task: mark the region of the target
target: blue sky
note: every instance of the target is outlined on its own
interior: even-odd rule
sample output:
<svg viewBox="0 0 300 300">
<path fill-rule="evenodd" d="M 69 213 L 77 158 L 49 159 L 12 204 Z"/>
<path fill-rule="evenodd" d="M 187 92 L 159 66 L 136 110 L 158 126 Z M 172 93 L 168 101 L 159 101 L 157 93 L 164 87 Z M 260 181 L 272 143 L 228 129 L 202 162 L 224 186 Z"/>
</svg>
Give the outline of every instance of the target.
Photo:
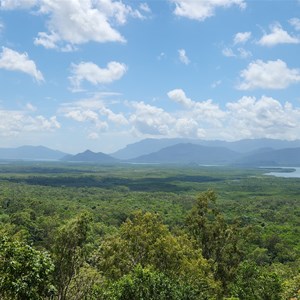
<svg viewBox="0 0 300 300">
<path fill-rule="evenodd" d="M 247 138 L 259 138 L 300 139 L 300 1 L 212 0 L 158 0 L 152 1 L 126 0 L 0 0 L 0 147 L 15 147 L 23 145 L 42 145 L 72 153 L 76 153 L 88 149 L 110 153 L 130 143 L 146 138 L 184 137 L 205 139 L 236 140 Z"/>
</svg>

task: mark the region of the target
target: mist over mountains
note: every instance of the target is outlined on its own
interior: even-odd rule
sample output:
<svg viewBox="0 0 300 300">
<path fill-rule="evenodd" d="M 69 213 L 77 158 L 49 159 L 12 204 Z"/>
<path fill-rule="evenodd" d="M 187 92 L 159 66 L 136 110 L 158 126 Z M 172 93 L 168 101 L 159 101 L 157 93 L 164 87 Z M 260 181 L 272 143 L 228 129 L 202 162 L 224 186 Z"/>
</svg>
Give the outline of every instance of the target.
<svg viewBox="0 0 300 300">
<path fill-rule="evenodd" d="M 131 144 L 111 154 L 107 154 L 100 152 L 97 153 L 89 150 L 73 155 L 41 146 L 24 146 L 16 148 L 0 148 L 0 160 L 51 160 L 67 162 L 80 162 L 104 164 L 127 163 L 147 163 L 170 164 L 191 164 L 214 165 L 266 166 L 300 166 L 300 140 L 291 141 L 267 139 L 251 139 L 232 142 L 222 141 L 212 141 L 185 139 L 145 139 L 136 143 Z"/>
</svg>

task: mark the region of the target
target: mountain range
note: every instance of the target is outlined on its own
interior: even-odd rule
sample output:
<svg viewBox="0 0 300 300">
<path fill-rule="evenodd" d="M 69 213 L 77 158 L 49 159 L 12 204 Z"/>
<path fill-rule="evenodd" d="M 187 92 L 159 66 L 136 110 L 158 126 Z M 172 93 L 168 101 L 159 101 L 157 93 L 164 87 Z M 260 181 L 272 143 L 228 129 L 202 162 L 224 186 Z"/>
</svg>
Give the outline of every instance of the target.
<svg viewBox="0 0 300 300">
<path fill-rule="evenodd" d="M 5 160 L 54 160 L 68 162 L 92 162 L 102 164 L 112 164 L 121 162 L 134 163 L 184 164 L 221 165 L 260 166 L 300 166 L 300 140 L 292 141 L 265 139 L 251 139 L 232 142 L 220 141 L 212 141 L 185 139 L 146 139 L 139 142 L 128 145 L 124 148 L 109 155 L 101 152 L 96 153 L 89 150 L 73 155 L 41 146 L 24 146 L 17 148 L 0 148 L 0 159 Z"/>
<path fill-rule="evenodd" d="M 14 148 L 0 148 L 0 159 L 5 160 L 58 160 L 67 155 L 68 154 L 57 150 L 53 150 L 43 146 L 20 146 L 22 147 Z"/>
</svg>

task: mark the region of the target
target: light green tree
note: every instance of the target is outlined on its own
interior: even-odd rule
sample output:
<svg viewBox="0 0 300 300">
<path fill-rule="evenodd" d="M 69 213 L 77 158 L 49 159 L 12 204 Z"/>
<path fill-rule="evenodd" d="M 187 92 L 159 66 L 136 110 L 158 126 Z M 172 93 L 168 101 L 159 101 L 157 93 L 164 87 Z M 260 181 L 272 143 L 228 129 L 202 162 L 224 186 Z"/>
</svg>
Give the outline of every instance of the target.
<svg viewBox="0 0 300 300">
<path fill-rule="evenodd" d="M 149 268 L 156 272 L 162 273 L 169 278 L 173 280 L 180 280 L 185 285 L 190 287 L 195 293 L 199 299 L 213 298 L 217 294 L 218 286 L 214 280 L 207 260 L 203 258 L 200 250 L 195 248 L 195 244 L 185 235 L 174 236 L 169 230 L 161 221 L 157 214 L 147 213 L 143 213 L 140 211 L 134 214 L 133 218 L 122 224 L 119 233 L 105 240 L 96 255 L 98 270 L 109 280 L 116 281 L 129 274 L 138 266 L 142 268 Z"/>
<path fill-rule="evenodd" d="M 48 253 L 36 250 L 26 243 L 19 241 L 11 241 L 5 237 L 0 240 L 0 299 L 15 300 L 35 300 L 42 299 L 53 291 L 53 287 L 51 283 L 51 276 L 54 270 L 54 266 Z"/>
<path fill-rule="evenodd" d="M 90 227 L 90 222 L 91 220 L 89 214 L 83 213 L 58 229 L 56 236 L 53 249 L 53 253 L 55 268 L 54 274 L 59 300 L 66 300 L 72 279 L 76 276 L 84 262 L 87 254 L 87 240 Z"/>
<path fill-rule="evenodd" d="M 237 269 L 244 256 L 242 244 L 246 241 L 246 231 L 236 224 L 228 224 L 225 220 L 223 216 L 218 210 L 216 206 L 217 195 L 212 191 L 207 191 L 207 192 L 200 194 L 195 204 L 187 217 L 187 226 L 190 233 L 195 239 L 202 250 L 203 257 L 207 259 L 210 263 L 216 280 L 222 282 L 223 293 L 226 294 L 227 290 L 227 285 L 233 280 Z"/>
</svg>

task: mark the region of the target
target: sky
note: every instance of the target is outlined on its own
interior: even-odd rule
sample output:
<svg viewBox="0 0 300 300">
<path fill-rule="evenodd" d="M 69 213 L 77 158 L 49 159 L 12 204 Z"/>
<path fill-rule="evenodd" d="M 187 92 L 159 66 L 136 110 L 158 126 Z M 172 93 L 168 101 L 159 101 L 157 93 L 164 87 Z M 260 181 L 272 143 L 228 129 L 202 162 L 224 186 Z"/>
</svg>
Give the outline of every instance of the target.
<svg viewBox="0 0 300 300">
<path fill-rule="evenodd" d="M 98 0 L 0 0 L 0 147 L 17 147 L 23 145 L 41 145 L 70 153 L 77 153 L 89 149 L 96 152 L 112 153 L 128 144 L 147 138 L 172 138 L 177 137 L 232 141 L 251 138 L 300 139 L 300 0 Z"/>
</svg>

